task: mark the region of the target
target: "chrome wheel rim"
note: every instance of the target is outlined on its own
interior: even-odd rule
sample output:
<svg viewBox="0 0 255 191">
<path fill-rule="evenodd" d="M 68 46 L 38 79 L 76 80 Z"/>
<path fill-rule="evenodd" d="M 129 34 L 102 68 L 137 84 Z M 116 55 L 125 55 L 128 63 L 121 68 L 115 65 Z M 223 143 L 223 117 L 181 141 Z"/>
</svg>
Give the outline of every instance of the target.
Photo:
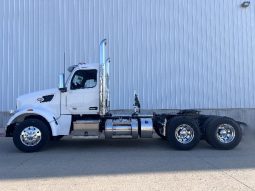
<svg viewBox="0 0 255 191">
<path fill-rule="evenodd" d="M 177 141 L 183 144 L 187 144 L 191 142 L 193 140 L 194 136 L 194 131 L 192 127 L 190 125 L 186 124 L 181 124 L 183 125 L 179 125 L 176 129 L 175 132 L 175 136 Z"/>
<path fill-rule="evenodd" d="M 38 144 L 41 140 L 41 132 L 38 128 L 33 126 L 30 126 L 26 128 L 21 132 L 20 137 L 20 139 L 23 144 L 27 146 L 34 146 Z"/>
<path fill-rule="evenodd" d="M 233 141 L 235 137 L 235 130 L 233 126 L 229 124 L 222 124 L 217 127 L 217 139 L 222 143 L 229 143 Z"/>
</svg>

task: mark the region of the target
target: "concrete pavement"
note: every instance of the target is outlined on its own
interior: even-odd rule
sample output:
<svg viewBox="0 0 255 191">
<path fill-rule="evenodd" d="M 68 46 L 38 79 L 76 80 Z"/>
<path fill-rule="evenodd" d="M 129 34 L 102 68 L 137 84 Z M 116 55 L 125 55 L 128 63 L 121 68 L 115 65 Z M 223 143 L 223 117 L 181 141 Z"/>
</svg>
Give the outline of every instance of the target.
<svg viewBox="0 0 255 191">
<path fill-rule="evenodd" d="M 160 139 L 122 140 L 81 140 L 66 138 L 58 142 L 51 142 L 43 151 L 35 153 L 22 153 L 15 148 L 12 142 L 11 138 L 0 138 L 0 191 L 9 190 L 55 190 L 76 190 L 147 190 L 214 190 L 255 190 L 255 141 L 251 137 L 247 141 L 247 136 L 238 147 L 233 150 L 227 151 L 215 150 L 203 141 L 193 150 L 189 151 L 177 151 L 170 148 L 166 142 Z"/>
</svg>

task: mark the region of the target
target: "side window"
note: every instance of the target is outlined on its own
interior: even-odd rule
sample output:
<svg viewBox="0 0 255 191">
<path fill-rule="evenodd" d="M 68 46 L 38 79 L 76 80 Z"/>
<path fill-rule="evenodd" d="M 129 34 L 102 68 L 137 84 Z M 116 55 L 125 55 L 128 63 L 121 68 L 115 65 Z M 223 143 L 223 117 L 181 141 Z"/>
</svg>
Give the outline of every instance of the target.
<svg viewBox="0 0 255 191">
<path fill-rule="evenodd" d="M 76 71 L 72 78 L 71 82 L 71 86 L 70 89 L 73 90 L 77 89 L 92 88 L 96 86 L 97 84 L 97 70 L 80 70 Z"/>
</svg>

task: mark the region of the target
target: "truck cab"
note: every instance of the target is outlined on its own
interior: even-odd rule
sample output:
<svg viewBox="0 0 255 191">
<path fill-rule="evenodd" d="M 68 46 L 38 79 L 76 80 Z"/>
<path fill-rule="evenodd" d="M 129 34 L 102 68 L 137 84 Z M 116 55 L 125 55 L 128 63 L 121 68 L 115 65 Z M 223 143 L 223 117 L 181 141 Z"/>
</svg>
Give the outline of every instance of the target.
<svg viewBox="0 0 255 191">
<path fill-rule="evenodd" d="M 66 82 L 64 74 L 59 75 L 59 89 L 61 93 L 61 100 L 63 100 L 61 103 L 61 114 L 82 115 L 105 115 L 109 110 L 109 69 L 110 59 L 106 59 L 105 52 L 106 40 L 103 40 L 100 45 L 100 64 L 97 63 L 91 64 L 82 63 L 77 65 L 69 66 L 68 70 L 70 74 Z"/>
<path fill-rule="evenodd" d="M 99 114 L 99 87 L 100 89 L 99 80 L 99 68 L 97 64 L 92 65 L 88 64 L 80 64 L 74 67 L 76 68 L 71 67 L 70 71 L 71 73 L 68 79 L 64 88 L 59 88 L 61 93 L 61 113 L 66 115 L 71 114 L 71 115 L 84 114 Z"/>
</svg>

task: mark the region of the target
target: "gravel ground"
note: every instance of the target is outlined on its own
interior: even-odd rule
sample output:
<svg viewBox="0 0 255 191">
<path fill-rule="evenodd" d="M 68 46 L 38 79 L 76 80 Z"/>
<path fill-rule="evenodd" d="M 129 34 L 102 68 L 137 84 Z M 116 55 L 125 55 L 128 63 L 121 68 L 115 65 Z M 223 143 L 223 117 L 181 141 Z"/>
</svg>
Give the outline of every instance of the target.
<svg viewBox="0 0 255 191">
<path fill-rule="evenodd" d="M 0 190 L 34 190 L 38 191 L 45 190 L 69 190 L 81 191 L 96 190 L 146 190 L 226 190 L 255 190 L 255 139 L 255 135 L 246 136 L 239 146 L 233 150 L 227 151 L 215 150 L 203 141 L 193 150 L 189 151 L 177 151 L 170 148 L 166 142 L 160 139 L 118 140 L 95 140 L 73 139 L 68 137 L 58 142 L 51 142 L 43 151 L 35 153 L 23 153 L 17 150 L 14 146 L 11 138 L 0 138 Z"/>
</svg>

